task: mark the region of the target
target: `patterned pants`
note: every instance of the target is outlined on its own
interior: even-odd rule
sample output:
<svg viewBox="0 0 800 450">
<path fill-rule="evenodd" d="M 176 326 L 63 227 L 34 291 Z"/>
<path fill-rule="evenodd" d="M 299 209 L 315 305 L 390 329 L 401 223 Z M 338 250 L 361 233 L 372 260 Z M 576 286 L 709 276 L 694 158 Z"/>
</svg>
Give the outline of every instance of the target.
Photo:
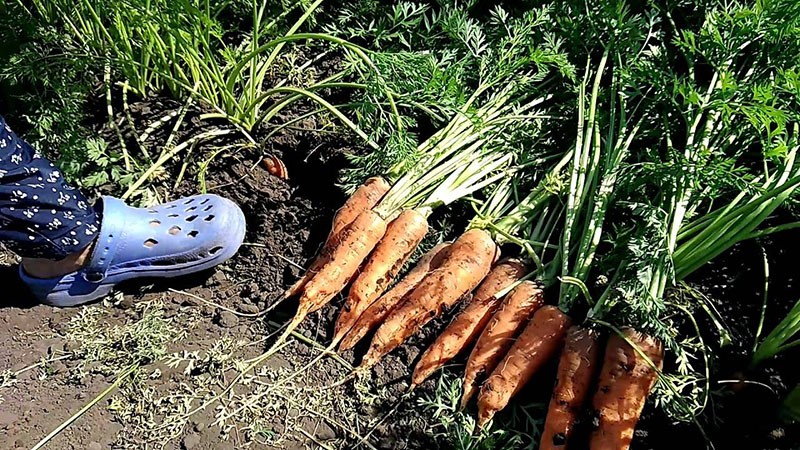
<svg viewBox="0 0 800 450">
<path fill-rule="evenodd" d="M 54 164 L 44 158 L 28 144 L 15 135 L 0 115 L 0 242 L 20 256 L 53 259 L 59 259 L 83 249 L 92 243 L 99 228 L 98 215 L 82 193 L 67 184 Z"/>
</svg>

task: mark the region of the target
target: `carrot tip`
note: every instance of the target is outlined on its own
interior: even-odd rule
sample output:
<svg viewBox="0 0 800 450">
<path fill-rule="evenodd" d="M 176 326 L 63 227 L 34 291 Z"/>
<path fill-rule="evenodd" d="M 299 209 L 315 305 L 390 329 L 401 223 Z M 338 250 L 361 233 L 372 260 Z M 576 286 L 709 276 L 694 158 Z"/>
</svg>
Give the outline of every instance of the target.
<svg viewBox="0 0 800 450">
<path fill-rule="evenodd" d="M 491 421 L 494 415 L 494 413 L 484 412 L 479 412 L 479 416 L 477 422 L 477 426 L 478 430 L 483 430 L 486 425 Z"/>
<path fill-rule="evenodd" d="M 460 410 L 465 410 L 467 407 L 475 391 L 474 386 L 471 384 L 464 386 L 464 390 L 460 404 Z"/>
</svg>

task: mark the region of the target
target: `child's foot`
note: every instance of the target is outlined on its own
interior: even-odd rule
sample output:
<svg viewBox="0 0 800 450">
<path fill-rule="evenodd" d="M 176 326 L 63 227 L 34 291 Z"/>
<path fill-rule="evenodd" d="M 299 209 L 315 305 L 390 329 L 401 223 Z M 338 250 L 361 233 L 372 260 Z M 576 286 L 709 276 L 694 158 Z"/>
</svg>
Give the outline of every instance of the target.
<svg viewBox="0 0 800 450">
<path fill-rule="evenodd" d="M 96 300 L 110 293 L 115 285 L 123 281 L 143 277 L 175 277 L 209 269 L 227 260 L 235 254 L 243 241 L 245 230 L 244 216 L 240 208 L 232 202 L 215 195 L 199 195 L 164 204 L 150 209 L 131 208 L 118 199 L 107 197 L 102 198 L 102 218 L 99 235 L 94 244 L 85 250 L 58 261 L 46 261 L 38 259 L 25 259 L 20 267 L 20 276 L 39 300 L 57 306 L 73 306 Z"/>
<path fill-rule="evenodd" d="M 68 256 L 60 260 L 53 260 L 38 258 L 22 258 L 21 266 L 25 273 L 35 278 L 51 278 L 60 276 L 75 272 L 82 268 L 89 262 L 94 245 L 92 244 L 79 251 Z"/>
</svg>

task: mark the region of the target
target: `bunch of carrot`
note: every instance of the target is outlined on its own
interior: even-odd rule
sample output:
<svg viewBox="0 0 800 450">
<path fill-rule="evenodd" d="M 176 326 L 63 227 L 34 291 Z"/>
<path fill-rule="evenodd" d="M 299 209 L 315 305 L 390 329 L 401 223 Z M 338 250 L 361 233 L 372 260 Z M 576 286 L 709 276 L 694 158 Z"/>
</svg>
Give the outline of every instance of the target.
<svg viewBox="0 0 800 450">
<path fill-rule="evenodd" d="M 298 311 L 283 336 L 287 336 L 306 316 L 327 304 L 350 283 L 350 289 L 335 329 L 334 347 L 352 329 L 355 335 L 365 327 L 357 322 L 363 315 L 364 321 L 377 322 L 381 307 L 391 299 L 396 302 L 401 300 L 398 289 L 384 293 L 428 231 L 427 217 L 435 208 L 447 205 L 508 177 L 522 165 L 528 165 L 527 170 L 534 170 L 536 162 L 517 161 L 517 154 L 498 144 L 498 137 L 512 129 L 529 128 L 534 131 L 539 120 L 522 113 L 530 113 L 547 98 L 523 93 L 512 83 L 487 96 L 485 91 L 478 92 L 447 125 L 419 146 L 420 161 L 391 183 L 381 178 L 372 178 L 359 187 L 335 216 L 333 226 L 319 254 L 302 277 L 285 293 L 284 298 L 300 295 Z M 415 326 L 433 311 L 439 311 L 473 289 L 495 261 L 496 246 L 488 234 L 475 229 L 455 242 L 437 258 L 431 256 L 428 264 L 437 263 L 429 270 L 416 272 L 420 278 L 418 284 L 405 283 L 413 300 L 404 301 L 410 310 L 403 312 L 394 311 L 390 319 L 403 323 L 410 334 L 416 330 Z M 386 339 L 384 351 L 388 351 L 408 336 L 385 336 L 381 333 L 377 339 Z M 441 297 L 443 279 L 458 281 Z M 448 271 L 450 275 L 437 281 L 434 277 Z"/>
<path fill-rule="evenodd" d="M 659 341 L 628 328 L 609 339 L 602 368 L 598 375 L 599 333 L 590 327 L 577 325 L 569 313 L 579 291 L 574 284 L 584 284 L 593 261 L 620 164 L 625 157 L 637 128 L 635 123 L 619 135 L 608 133 L 610 141 L 600 142 L 599 135 L 600 119 L 597 115 L 600 82 L 608 57 L 607 53 L 601 60 L 595 73 L 588 108 L 583 99 L 590 72 L 588 67 L 579 95 L 579 135 L 574 149 L 567 155 L 570 166 L 566 206 L 563 212 L 559 251 L 554 261 L 540 266 L 534 273 L 547 283 L 552 283 L 554 272 L 560 270 L 562 283 L 558 306 L 544 304 L 544 284 L 522 280 L 528 271 L 520 262 L 512 259 L 499 262 L 475 292 L 471 301 L 420 358 L 412 378 L 412 385 L 418 385 L 475 340 L 475 345 L 466 362 L 462 407 L 466 406 L 482 380 L 478 398 L 478 425 L 483 426 L 551 360 L 560 352 L 557 380 L 548 412 L 540 449 L 565 448 L 579 414 L 592 390 L 593 381 L 597 378 L 599 387 L 592 403 L 600 423 L 592 435 L 592 448 L 622 449 L 627 447 L 648 394 L 654 383 L 663 353 Z M 517 210 L 535 213 L 541 217 L 545 214 L 523 201 Z M 551 232 L 547 231 L 543 234 L 527 236 L 529 240 L 539 241 Z M 611 102 L 610 108 L 624 107 L 624 99 L 620 98 L 620 105 Z M 503 222 L 514 221 L 515 214 L 510 214 Z"/>
<path fill-rule="evenodd" d="M 302 279 L 286 295 L 301 293 L 299 312 L 288 329 L 292 329 L 306 314 L 321 307 L 353 280 L 348 297 L 336 323 L 332 345 L 347 349 L 375 330 L 360 369 L 369 368 L 431 320 L 472 292 L 471 301 L 420 358 L 411 380 L 414 387 L 474 343 L 466 365 L 462 405 L 466 405 L 478 389 L 479 423 L 483 427 L 564 346 L 559 381 L 547 428 L 565 439 L 595 375 L 591 355 L 596 354 L 597 333 L 575 326 L 568 312 L 575 295 L 574 285 L 565 287 L 558 306 L 544 304 L 544 284 L 527 280 L 535 277 L 551 285 L 559 268 L 563 277 L 587 278 L 616 174 L 616 169 L 632 140 L 623 135 L 607 150 L 599 144 L 596 113 L 599 85 L 607 55 L 596 72 L 589 108 L 585 108 L 582 90 L 579 107 L 580 130 L 575 147 L 544 169 L 525 198 L 517 202 L 505 183 L 500 183 L 466 231 L 455 242 L 437 245 L 402 279 L 384 293 L 427 230 L 425 215 L 418 212 L 420 205 L 441 204 L 442 193 L 459 192 L 444 182 L 422 189 L 430 195 L 423 202 L 410 200 L 410 186 L 419 191 L 426 173 L 440 171 L 441 162 L 390 187 L 382 179 L 372 179 L 359 188 L 335 217 L 333 229 L 321 252 Z M 621 374 L 613 368 L 623 357 L 636 354 L 623 346 L 629 341 L 611 339 L 606 353 L 608 361 L 599 381 L 622 391 L 647 384 L 643 379 L 653 380 L 655 372 L 642 369 Z M 638 397 L 621 406 L 613 396 L 597 396 L 596 410 L 615 412 L 629 419 L 623 424 L 599 427 L 597 436 L 625 436 L 631 433 L 650 388 L 636 390 Z M 531 273 L 527 264 L 513 257 L 499 260 L 499 244 L 517 243 L 535 268 Z M 548 183 L 565 177 L 570 180 L 566 207 Z M 486 141 L 476 139 L 465 150 L 449 153 L 453 159 L 468 155 Z M 556 236 L 562 238 L 556 254 L 546 258 Z M 468 186 L 487 185 L 485 171 Z M 582 224 L 592 218 L 595 227 L 585 231 Z M 579 231 L 581 242 L 571 240 L 571 231 Z M 396 216 L 387 226 L 385 218 L 388 212 Z M 560 226 L 566 230 L 559 236 L 554 230 Z M 456 170 L 457 178 L 464 179 L 462 170 Z M 600 194 L 592 194 L 600 182 Z M 413 203 L 417 209 L 404 209 Z"/>
<path fill-rule="evenodd" d="M 542 104 L 548 96 L 521 96 L 512 84 L 495 91 L 498 81 L 478 90 L 451 122 L 419 147 L 420 161 L 397 179 L 372 178 L 359 187 L 336 215 L 329 237 L 304 276 L 285 295 L 300 295 L 299 309 L 286 334 L 308 314 L 324 306 L 349 285 L 350 289 L 335 326 L 332 345 L 346 350 L 373 333 L 360 369 L 369 368 L 436 317 L 468 297 L 467 304 L 421 356 L 410 380 L 413 389 L 462 353 L 467 354 L 463 382 L 462 408 L 477 396 L 479 426 L 484 426 L 549 363 L 557 361 L 556 378 L 540 445 L 541 449 L 565 449 L 572 440 L 576 423 L 588 407 L 596 420 L 590 439 L 591 449 L 628 449 L 637 421 L 663 367 L 665 343 L 673 350 L 668 334 L 662 332 L 664 291 L 739 240 L 759 235 L 756 229 L 800 184 L 800 163 L 796 163 L 798 129 L 788 132 L 786 156 L 775 166 L 766 164 L 760 189 L 749 186 L 724 207 L 708 206 L 689 173 L 665 179 L 663 189 L 650 186 L 646 195 L 659 194 L 652 200 L 629 195 L 624 201 L 645 203 L 668 214 L 665 259 L 638 257 L 624 246 L 605 253 L 598 251 L 602 240 L 614 241 L 605 220 L 615 201 L 616 189 L 626 163 L 637 161 L 631 150 L 647 122 L 662 123 L 664 106 L 649 100 L 646 87 L 657 83 L 632 78 L 627 66 L 651 67 L 646 59 L 660 54 L 641 51 L 653 36 L 642 34 L 636 44 L 617 47 L 608 43 L 596 67 L 588 64 L 577 94 L 577 129 L 573 148 L 526 165 L 523 155 L 496 143 L 513 126 L 532 121 L 532 110 Z M 696 169 L 714 147 L 742 142 L 756 144 L 757 138 L 718 124 L 720 102 L 712 102 L 712 94 L 721 87 L 717 73 L 698 107 L 687 100 L 688 127 L 680 161 L 690 161 Z M 474 203 L 482 205 L 467 230 L 455 240 L 434 246 L 402 279 L 394 280 L 428 231 L 427 217 L 433 209 L 477 193 Z M 595 302 L 591 297 L 590 274 L 601 262 L 613 279 Z M 702 205 L 712 212 L 704 217 L 688 220 Z M 545 291 L 559 290 L 553 304 L 546 304 Z M 644 224 L 634 224 L 635 233 L 650 233 Z M 671 153 L 675 134 L 665 137 Z M 518 195 L 524 185 L 528 195 Z"/>
</svg>

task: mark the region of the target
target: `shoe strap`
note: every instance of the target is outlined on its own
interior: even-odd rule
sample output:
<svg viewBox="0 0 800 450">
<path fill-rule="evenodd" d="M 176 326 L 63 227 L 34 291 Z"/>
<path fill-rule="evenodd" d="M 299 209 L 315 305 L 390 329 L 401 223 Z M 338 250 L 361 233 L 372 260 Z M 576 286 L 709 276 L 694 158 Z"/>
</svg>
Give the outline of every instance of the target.
<svg viewBox="0 0 800 450">
<path fill-rule="evenodd" d="M 101 221 L 98 238 L 95 242 L 91 258 L 89 262 L 82 272 L 84 279 L 91 283 L 100 283 L 104 280 L 118 250 L 120 243 L 124 242 L 125 219 L 130 209 L 123 201 L 109 196 L 104 196 L 98 201 L 102 202 L 102 210 Z"/>
</svg>

